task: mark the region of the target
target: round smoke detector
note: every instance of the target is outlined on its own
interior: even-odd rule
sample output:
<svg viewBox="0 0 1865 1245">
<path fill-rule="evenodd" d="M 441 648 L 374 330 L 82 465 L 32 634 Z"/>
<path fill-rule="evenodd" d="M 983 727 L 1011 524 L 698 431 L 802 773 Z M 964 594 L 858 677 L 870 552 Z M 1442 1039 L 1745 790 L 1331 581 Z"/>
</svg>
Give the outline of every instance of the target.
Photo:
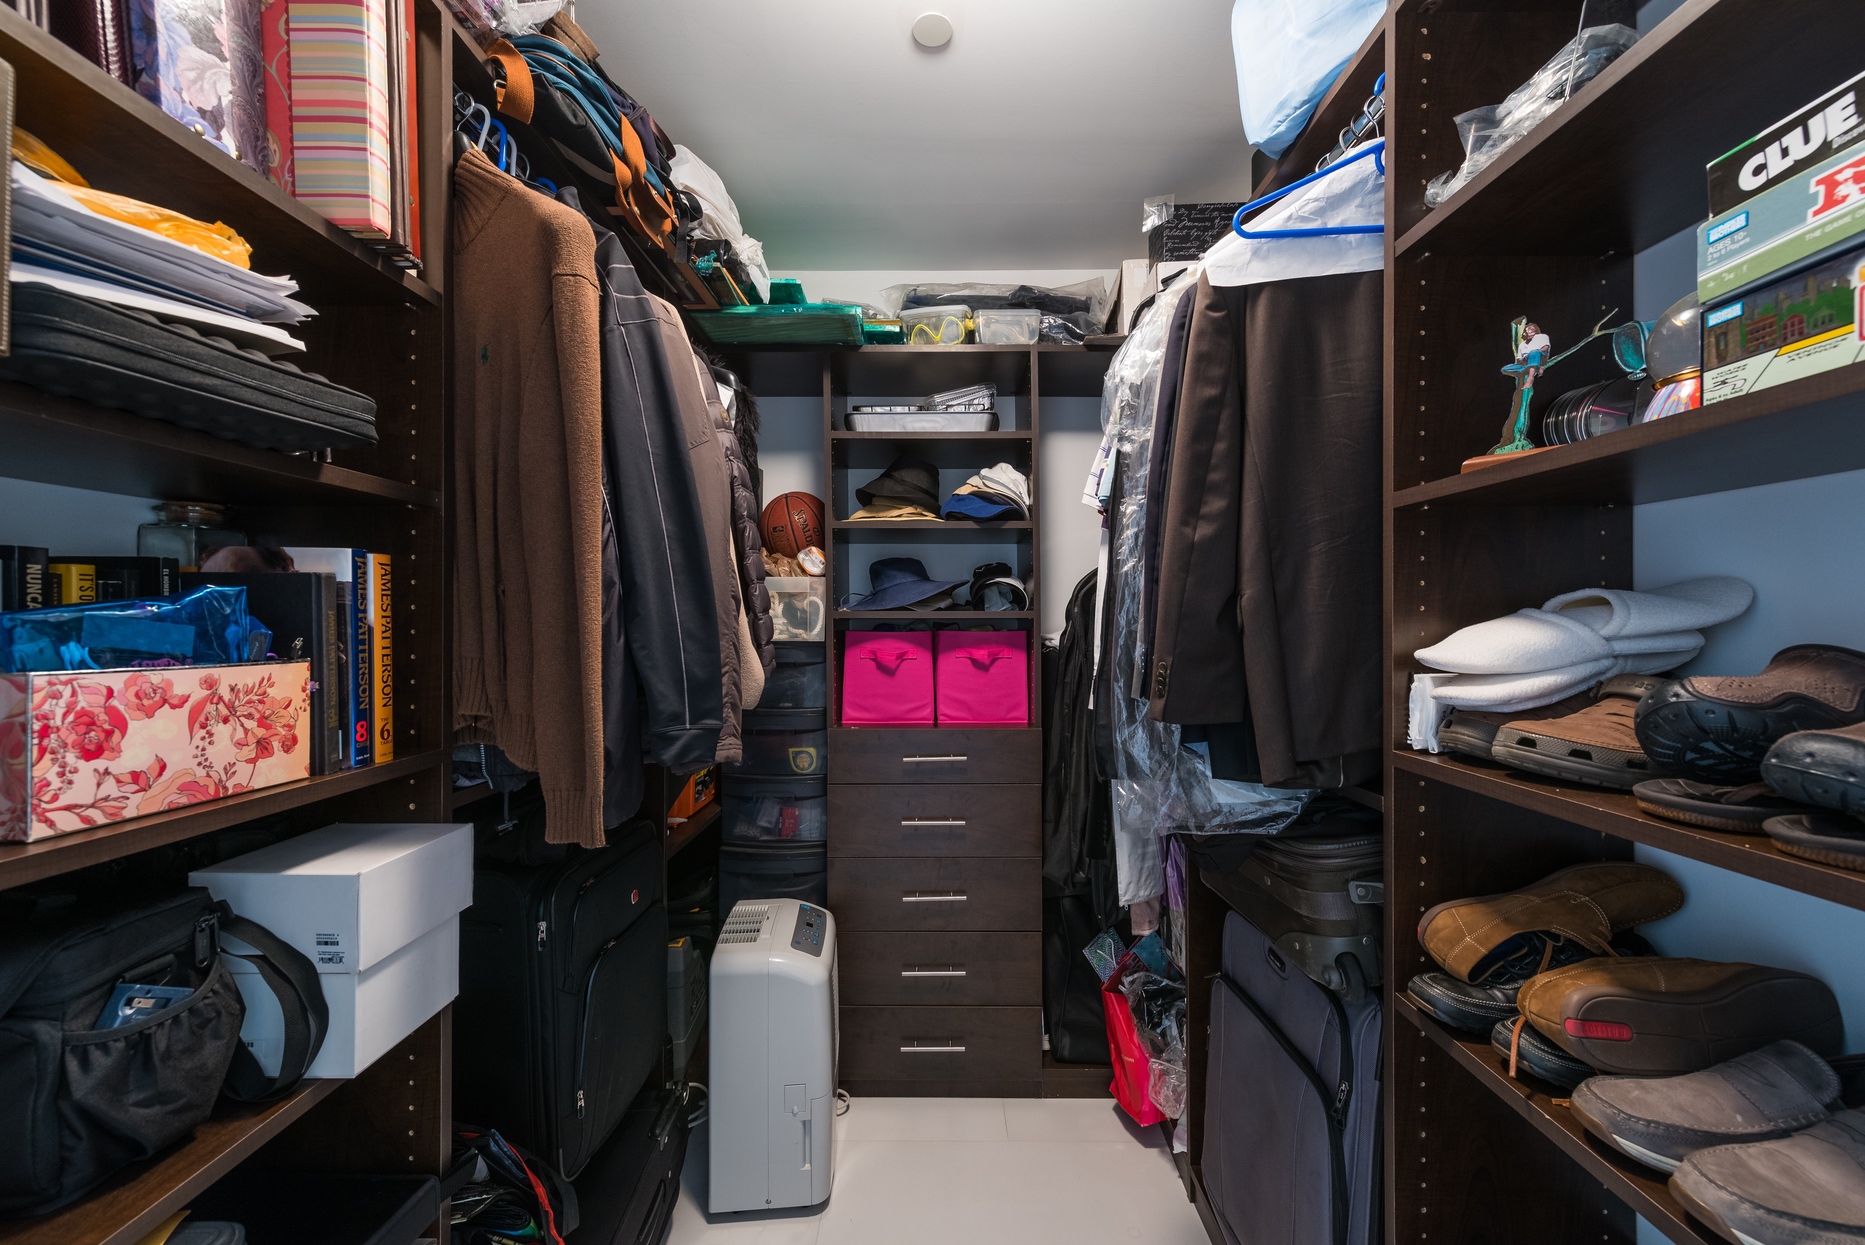
<svg viewBox="0 0 1865 1245">
<path fill-rule="evenodd" d="M 941 13 L 926 13 L 917 18 L 912 27 L 913 38 L 921 46 L 928 49 L 938 49 L 948 44 L 953 37 L 954 29 L 951 20 Z"/>
</svg>

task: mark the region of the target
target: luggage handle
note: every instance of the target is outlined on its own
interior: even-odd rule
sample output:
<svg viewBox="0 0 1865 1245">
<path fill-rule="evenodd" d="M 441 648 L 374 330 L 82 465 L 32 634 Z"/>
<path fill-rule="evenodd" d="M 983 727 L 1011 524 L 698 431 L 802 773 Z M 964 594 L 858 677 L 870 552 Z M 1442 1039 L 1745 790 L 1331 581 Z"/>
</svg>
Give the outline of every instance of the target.
<svg viewBox="0 0 1865 1245">
<path fill-rule="evenodd" d="M 962 827 L 968 824 L 965 819 L 913 818 L 902 818 L 899 824 L 904 827 Z"/>
<path fill-rule="evenodd" d="M 917 1042 L 899 1047 L 901 1053 L 966 1053 L 966 1046 L 958 1043 L 955 1039 L 941 1039 L 938 1044 L 923 1044 Z"/>
<path fill-rule="evenodd" d="M 903 763 L 935 763 L 964 762 L 968 761 L 968 756 L 963 754 L 945 754 L 943 755 L 904 755 L 901 759 Z"/>
<path fill-rule="evenodd" d="M 933 969 L 916 967 L 902 970 L 900 975 L 904 978 L 962 978 L 967 976 L 966 970 L 959 968 L 947 968 Z"/>
<path fill-rule="evenodd" d="M 968 900 L 968 895 L 962 892 L 909 892 L 902 895 L 902 903 L 931 902 L 964 902 Z"/>
<path fill-rule="evenodd" d="M 1382 881 L 1367 881 L 1357 880 L 1350 883 L 1348 890 L 1348 895 L 1351 902 L 1358 905 L 1383 906 L 1385 902 L 1385 889 Z"/>
</svg>

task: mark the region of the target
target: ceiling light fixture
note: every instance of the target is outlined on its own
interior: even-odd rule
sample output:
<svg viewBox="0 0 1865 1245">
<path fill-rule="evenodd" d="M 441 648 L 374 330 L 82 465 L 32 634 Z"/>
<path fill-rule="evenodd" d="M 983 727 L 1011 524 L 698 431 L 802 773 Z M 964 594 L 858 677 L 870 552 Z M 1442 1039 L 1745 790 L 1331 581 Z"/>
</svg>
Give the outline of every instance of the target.
<svg viewBox="0 0 1865 1245">
<path fill-rule="evenodd" d="M 912 27 L 913 38 L 921 46 L 930 50 L 942 48 L 948 44 L 953 36 L 954 29 L 951 20 L 941 13 L 926 13 L 917 18 Z"/>
</svg>

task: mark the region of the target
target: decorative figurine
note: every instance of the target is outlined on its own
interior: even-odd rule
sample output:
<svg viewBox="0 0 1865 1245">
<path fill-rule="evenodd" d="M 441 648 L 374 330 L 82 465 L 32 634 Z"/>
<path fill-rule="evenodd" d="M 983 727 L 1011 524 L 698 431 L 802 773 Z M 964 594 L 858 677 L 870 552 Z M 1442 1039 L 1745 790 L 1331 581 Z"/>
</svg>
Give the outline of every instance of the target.
<svg viewBox="0 0 1865 1245">
<path fill-rule="evenodd" d="M 1482 464 L 1496 457 L 1540 449 L 1527 437 L 1535 384 L 1547 370 L 1601 336 L 1618 333 L 1627 326 L 1611 329 L 1605 327 L 1616 311 L 1602 318 L 1587 337 L 1567 350 L 1551 357 L 1552 341 L 1537 325 L 1519 316 L 1510 323 L 1514 362 L 1500 369 L 1515 379 L 1515 394 L 1510 414 L 1502 429 L 1501 441 L 1481 458 L 1471 460 L 1465 465 Z"/>
</svg>

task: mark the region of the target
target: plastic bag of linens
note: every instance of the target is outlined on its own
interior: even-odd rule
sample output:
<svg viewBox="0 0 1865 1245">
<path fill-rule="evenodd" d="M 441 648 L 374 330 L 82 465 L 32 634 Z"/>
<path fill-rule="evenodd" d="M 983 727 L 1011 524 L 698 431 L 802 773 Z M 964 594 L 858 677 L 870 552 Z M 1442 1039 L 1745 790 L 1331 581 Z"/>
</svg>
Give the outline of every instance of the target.
<svg viewBox="0 0 1865 1245">
<path fill-rule="evenodd" d="M 1110 363 L 1104 384 L 1102 420 L 1113 457 L 1107 468 L 1119 474 L 1118 502 L 1109 518 L 1109 583 L 1105 625 L 1112 627 L 1111 675 L 1115 771 L 1112 784 L 1122 903 L 1151 898 L 1164 890 L 1156 837 L 1169 832 L 1274 834 L 1300 816 L 1314 792 L 1268 788 L 1254 783 L 1213 778 L 1207 749 L 1181 741 L 1179 726 L 1148 719 L 1146 698 L 1133 692 L 1144 683 L 1133 676 L 1150 658 L 1139 651 L 1141 602 L 1145 587 L 1148 468 L 1153 450 L 1154 417 L 1167 331 L 1180 297 L 1189 297 L 1201 273 L 1194 267 L 1159 294 Z M 1110 479 L 1101 489 L 1107 504 L 1115 501 Z"/>
<path fill-rule="evenodd" d="M 0 614 L 0 673 L 124 668 L 147 665 L 221 665 L 261 660 L 271 643 L 271 633 L 247 613 L 244 587 L 208 586 L 171 596 L 75 605 Z"/>
<path fill-rule="evenodd" d="M 1231 28 L 1244 132 L 1251 143 L 1270 157 L 1279 157 L 1304 129 L 1314 109 L 1386 11 L 1386 0 L 1235 0 Z"/>
<path fill-rule="evenodd" d="M 1578 89 L 1600 73 L 1638 40 L 1638 33 L 1622 24 L 1587 27 L 1571 40 L 1531 78 L 1498 105 L 1482 107 L 1457 115 L 1454 120 L 1467 157 L 1457 170 L 1439 175 L 1428 184 L 1424 198 L 1429 207 L 1439 206 L 1545 120 Z"/>
<path fill-rule="evenodd" d="M 984 283 L 927 283 L 895 285 L 881 291 L 881 305 L 893 319 L 904 309 L 962 303 L 974 311 L 1013 308 L 1033 309 L 1043 313 L 1040 341 L 1048 342 L 1077 342 L 1103 331 L 1112 300 L 1104 280 L 1096 278 L 1057 288 L 1018 284 Z"/>
</svg>

